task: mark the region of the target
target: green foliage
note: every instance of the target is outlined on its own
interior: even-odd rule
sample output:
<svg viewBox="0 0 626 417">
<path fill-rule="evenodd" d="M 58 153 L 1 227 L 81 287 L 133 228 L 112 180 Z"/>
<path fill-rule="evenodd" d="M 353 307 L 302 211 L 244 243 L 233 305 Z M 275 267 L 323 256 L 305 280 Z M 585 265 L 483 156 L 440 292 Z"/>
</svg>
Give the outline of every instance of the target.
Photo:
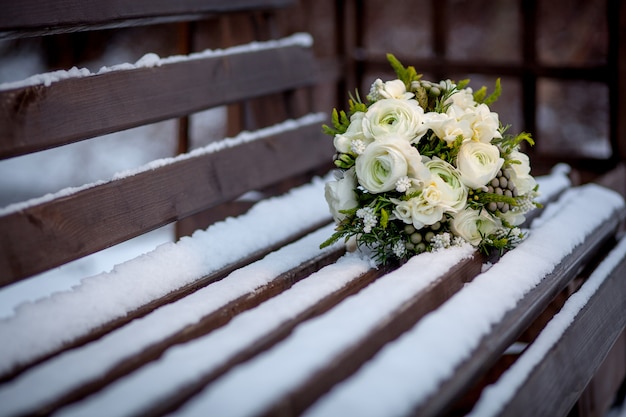
<svg viewBox="0 0 626 417">
<path fill-rule="evenodd" d="M 423 75 L 417 73 L 413 66 L 404 67 L 400 61 L 392 54 L 388 53 L 387 55 L 387 59 L 399 80 L 403 81 L 408 91 L 412 90 L 411 89 L 411 85 L 413 81 L 419 81 Z"/>
<path fill-rule="evenodd" d="M 490 105 L 496 101 L 500 96 L 502 91 L 501 86 L 501 81 L 499 77 L 496 81 L 494 91 L 487 97 L 487 90 L 486 85 L 482 87 L 473 94 L 474 100 L 478 103 L 483 103 L 487 105 Z M 462 86 L 458 88 L 463 88 Z"/>
</svg>

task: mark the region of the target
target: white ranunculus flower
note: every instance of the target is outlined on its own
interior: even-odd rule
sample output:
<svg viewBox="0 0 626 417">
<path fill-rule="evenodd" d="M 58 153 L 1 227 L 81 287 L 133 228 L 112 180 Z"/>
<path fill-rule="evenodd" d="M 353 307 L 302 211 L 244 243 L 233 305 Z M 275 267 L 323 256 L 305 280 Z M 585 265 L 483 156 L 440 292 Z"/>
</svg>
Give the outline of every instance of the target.
<svg viewBox="0 0 626 417">
<path fill-rule="evenodd" d="M 467 200 L 468 192 L 467 187 L 462 183 L 460 172 L 452 165 L 438 158 L 435 158 L 426 162 L 425 165 L 431 173 L 431 177 L 430 184 L 424 184 L 425 191 L 429 187 L 433 187 L 437 189 L 440 195 L 438 204 L 443 207 L 446 212 L 454 213 L 462 210 L 465 206 Z"/>
<path fill-rule="evenodd" d="M 361 141 L 365 146 L 373 140 L 365 137 L 362 128 L 362 120 L 365 114 L 364 112 L 355 112 L 350 119 L 350 124 L 346 132 L 342 134 L 335 135 L 334 140 L 334 145 L 336 150 L 341 153 L 348 153 L 353 151 L 353 145 L 355 141 Z"/>
<path fill-rule="evenodd" d="M 423 191 L 419 195 L 408 200 L 403 200 L 391 199 L 396 205 L 392 213 L 397 218 L 408 224 L 412 224 L 416 229 L 420 229 L 425 226 L 434 224 L 442 219 L 444 212 L 443 207 L 429 203 L 428 199 L 433 197 L 432 192 L 437 190 Z"/>
<path fill-rule="evenodd" d="M 403 138 L 409 142 L 416 143 L 423 136 L 427 129 L 424 125 L 424 111 L 419 105 L 416 100 L 395 99 L 391 98 L 377 101 L 369 107 L 362 121 L 362 129 L 365 137 L 374 140 L 391 135 L 395 135 Z"/>
<path fill-rule="evenodd" d="M 499 220 L 495 218 L 485 210 L 480 211 L 468 208 L 454 215 L 451 225 L 452 231 L 457 235 L 461 237 L 474 246 L 479 245 L 482 239 L 482 236 L 487 236 L 495 232 L 500 227 Z"/>
<path fill-rule="evenodd" d="M 525 154 L 516 150 L 509 153 L 509 159 L 517 161 L 521 163 L 514 163 L 510 164 L 511 170 L 511 177 L 510 179 L 514 184 L 520 196 L 532 191 L 537 184 L 535 179 L 530 174 L 530 164 L 529 157 Z"/>
<path fill-rule="evenodd" d="M 504 159 L 500 157 L 499 149 L 494 145 L 481 142 L 469 141 L 461 145 L 457 159 L 457 167 L 461 174 L 461 179 L 464 184 L 472 189 L 478 189 L 485 185 L 495 177 L 504 163 Z"/>
<path fill-rule="evenodd" d="M 451 95 L 444 103 L 444 104 L 462 111 L 466 109 L 475 107 L 477 103 L 475 102 L 471 88 L 465 88 Z"/>
<path fill-rule="evenodd" d="M 365 189 L 372 193 L 379 193 L 394 190 L 399 179 L 407 177 L 421 181 L 428 172 L 421 160 L 421 156 L 415 147 L 405 140 L 394 136 L 390 136 L 373 142 L 365 148 L 364 152 L 356 158 L 356 173 L 358 181 Z"/>
<path fill-rule="evenodd" d="M 376 101 L 382 99 L 387 99 L 391 98 L 398 99 L 409 99 L 415 96 L 414 94 L 406 91 L 405 83 L 398 79 L 390 81 L 384 82 L 380 79 L 376 79 L 372 85 L 368 97 L 372 101 Z"/>
<path fill-rule="evenodd" d="M 480 142 L 489 143 L 495 138 L 503 138 L 499 130 L 499 118 L 497 113 L 490 111 L 489 107 L 485 104 L 480 104 L 475 108 L 471 123 L 471 127 L 473 132 L 473 139 Z"/>
<path fill-rule="evenodd" d="M 470 122 L 466 120 L 458 120 L 453 116 L 443 113 L 430 112 L 425 114 L 425 124 L 428 129 L 432 129 L 436 136 L 449 144 L 454 143 L 459 136 L 463 137 L 464 140 L 470 140 L 473 134 L 471 127 Z"/>
<path fill-rule="evenodd" d="M 513 226 L 519 226 L 524 223 L 526 219 L 525 214 L 517 210 L 510 210 L 505 213 L 498 212 L 498 216 L 502 219 L 509 224 Z"/>
<path fill-rule="evenodd" d="M 344 177 L 336 181 L 330 181 L 325 184 L 325 197 L 334 220 L 338 223 L 345 218 L 345 214 L 339 212 L 342 210 L 347 210 L 357 207 L 358 203 L 356 199 L 355 189 L 357 185 L 354 167 L 344 172 Z"/>
</svg>

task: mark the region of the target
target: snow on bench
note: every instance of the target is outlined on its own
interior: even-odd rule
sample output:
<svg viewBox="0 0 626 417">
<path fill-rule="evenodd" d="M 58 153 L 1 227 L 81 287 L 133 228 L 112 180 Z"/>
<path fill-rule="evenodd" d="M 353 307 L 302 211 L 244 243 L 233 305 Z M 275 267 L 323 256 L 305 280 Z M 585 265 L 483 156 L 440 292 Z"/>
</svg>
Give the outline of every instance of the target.
<svg viewBox="0 0 626 417">
<path fill-rule="evenodd" d="M 404 415 L 420 410 L 420 415 L 429 415 L 426 402 L 447 379 L 453 378 L 461 365 L 472 358 L 482 340 L 487 337 L 509 312 L 522 302 L 523 298 L 559 265 L 564 258 L 580 245 L 606 221 L 624 207 L 623 199 L 614 192 L 592 185 L 567 190 L 553 209 L 542 214 L 542 226 L 533 228 L 529 237 L 516 248 L 503 256 L 493 267 L 476 278 L 437 310 L 417 323 L 413 329 L 386 347 L 370 362 L 324 397 L 307 412 L 306 416 L 349 415 L 371 416 Z M 232 400 L 232 391 L 222 392 L 222 400 L 211 395 L 219 389 L 210 387 L 206 396 L 198 399 L 198 405 L 203 401 L 229 406 Z M 252 364 L 237 374 L 262 382 L 262 375 L 253 373 L 255 369 Z M 276 398 L 285 393 L 274 393 Z"/>
<path fill-rule="evenodd" d="M 595 303 L 602 304 L 602 309 L 608 309 L 605 300 L 598 295 L 602 291 L 616 291 L 618 295 L 613 297 L 616 303 L 617 319 L 622 321 L 622 327 L 626 319 L 623 313 L 626 309 L 624 305 L 626 298 L 626 290 L 622 284 L 609 287 L 610 279 L 617 281 L 626 277 L 626 266 L 620 264 L 626 257 L 626 237 L 623 237 L 618 244 L 595 270 L 581 288 L 567 300 L 565 304 L 517 361 L 502 375 L 498 381 L 484 390 L 479 400 L 469 416 L 471 417 L 500 415 L 511 416 L 513 410 L 523 407 L 532 415 L 547 415 L 546 407 L 553 392 L 566 390 L 570 387 L 560 384 L 544 385 L 544 398 L 540 398 L 537 392 L 527 395 L 520 395 L 520 391 L 524 392 L 524 386 L 539 372 L 554 372 L 553 368 L 538 370 L 538 366 L 547 355 L 556 351 L 558 342 L 577 326 L 575 321 L 583 316 Z M 584 360 L 590 360 L 584 356 L 585 352 L 570 352 L 559 352 L 554 354 L 571 355 Z M 600 330 L 588 337 L 601 340 L 605 335 Z M 595 326 L 597 330 L 603 326 Z M 593 313 L 587 313 L 588 318 Z"/>
<path fill-rule="evenodd" d="M 0 347 L 0 375 L 10 372 L 14 367 L 53 352 L 67 342 L 80 337 L 101 325 L 124 316 L 155 299 L 185 285 L 219 272 L 229 265 L 266 248 L 279 244 L 290 237 L 331 220 L 323 195 L 324 181 L 320 179 L 280 197 L 264 200 L 256 205 L 246 214 L 235 219 L 231 218 L 213 225 L 205 231 L 200 231 L 175 243 L 161 245 L 153 251 L 117 266 L 110 272 L 83 279 L 81 284 L 68 291 L 57 293 L 38 301 L 19 306 L 13 316 L 0 321 L 0 331 L 4 340 Z"/>
<path fill-rule="evenodd" d="M 218 257 L 220 265 L 206 265 L 200 269 L 181 267 L 190 256 L 206 259 L 197 252 L 214 254 L 218 250 L 236 252 L 232 256 L 249 254 L 258 248 L 244 248 L 241 244 L 247 232 L 257 234 L 273 241 L 284 239 L 284 233 L 295 233 L 299 222 L 293 222 L 294 231 L 285 226 L 285 208 L 303 214 L 314 224 L 326 219 L 327 209 L 320 206 L 323 181 L 316 180 L 283 196 L 260 202 L 247 214 L 217 224 L 177 243 L 159 247 L 155 251 L 119 266 L 111 273 L 86 279 L 77 288 L 19 308 L 13 318 L 0 322 L 0 330 L 11 335 L 11 343 L 4 343 L 3 366 L 6 370 L 16 363 L 32 361 L 44 354 L 59 348 L 65 339 L 75 338 L 114 317 L 103 306 L 118 299 L 115 293 L 133 286 L 130 306 L 137 309 L 154 290 L 151 277 L 150 285 L 141 284 L 141 277 L 153 276 L 158 269 L 163 276 L 174 275 L 201 277 L 234 260 L 223 256 Z M 336 248 L 324 251 L 318 249 L 319 242 L 331 233 L 332 226 L 327 226 L 314 233 L 174 303 L 164 306 L 141 319 L 132 322 L 97 341 L 67 352 L 22 374 L 9 384 L 0 387 L 0 402 L 7 404 L 7 411 L 24 412 L 59 405 L 84 395 L 88 384 L 94 390 L 104 379 L 129 372 L 128 363 L 145 350 L 154 352 L 149 360 L 175 341 L 178 334 L 201 322 L 229 304 L 258 292 L 260 288 L 267 287 L 288 271 L 312 259 L 323 257 Z M 152 398 L 164 396 L 180 389 L 174 376 L 180 375 L 181 385 L 201 375 L 208 375 L 245 351 L 247 347 L 266 338 L 295 316 L 304 316 L 306 311 L 342 286 L 359 279 L 361 287 L 375 277 L 361 278 L 372 264 L 350 254 L 334 265 L 326 268 L 249 313 L 243 313 L 223 328 L 171 351 L 164 359 L 104 391 L 87 404 L 105 402 L 129 409 L 147 406 Z M 432 254 L 436 259 L 432 264 L 427 256 L 417 258 L 434 268 L 441 268 L 439 274 L 426 275 L 423 282 L 403 278 L 409 285 L 418 285 L 410 291 L 391 283 L 388 291 L 397 291 L 402 300 L 413 297 L 450 267 L 474 252 L 466 247 L 455 256 Z M 558 194 L 569 184 L 564 170 L 555 170 L 552 175 L 538 178 L 545 186 L 544 199 Z M 190 375 L 186 366 L 190 358 L 215 344 L 222 339 L 231 349 L 217 349 L 212 361 L 199 366 Z M 120 401 L 109 398 L 129 391 L 129 385 L 145 396 L 133 395 L 134 401 Z M 242 330 L 250 322 L 266 324 L 241 339 Z M 396 272 L 375 285 L 380 286 L 397 276 L 403 277 L 402 272 Z M 404 303 L 392 299 L 387 308 L 392 309 Z M 282 229 L 274 226 L 279 212 Z M 220 248 L 208 246 L 210 242 L 221 242 Z M 82 325 L 68 325 L 81 319 Z M 40 326 L 38 331 L 22 331 Z M 408 265 L 399 271 L 412 271 Z M 156 259 L 161 260 L 159 265 L 153 266 Z M 335 281 L 329 289 L 326 282 Z M 98 362 L 89 360 L 98 356 Z M 94 305 L 100 306 L 90 313 Z"/>
</svg>

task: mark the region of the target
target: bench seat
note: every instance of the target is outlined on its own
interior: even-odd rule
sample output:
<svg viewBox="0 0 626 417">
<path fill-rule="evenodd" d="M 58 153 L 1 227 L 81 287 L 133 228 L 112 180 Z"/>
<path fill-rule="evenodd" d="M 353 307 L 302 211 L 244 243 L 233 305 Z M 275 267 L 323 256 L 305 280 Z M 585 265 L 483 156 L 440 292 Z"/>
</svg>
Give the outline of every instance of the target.
<svg viewBox="0 0 626 417">
<path fill-rule="evenodd" d="M 36 365 L 41 357 L 68 346 L 37 331 L 20 334 L 19 329 L 45 327 L 45 317 L 54 315 L 70 322 L 78 313 L 67 309 L 66 300 L 74 297 L 77 308 L 88 309 L 109 299 L 95 300 L 102 290 L 126 292 L 127 286 L 116 287 L 112 278 L 132 280 L 155 271 L 152 259 L 164 259 L 161 269 L 171 269 L 189 255 L 189 248 L 207 248 L 208 242 L 216 242 L 223 229 L 249 231 L 266 224 L 286 207 L 294 208 L 298 201 L 312 211 L 309 228 L 328 221 L 326 208 L 313 203 L 323 200 L 323 180 L 317 180 L 282 196 L 260 202 L 243 216 L 230 219 L 122 265 L 109 274 L 84 280 L 78 288 L 17 309 L 16 315 L 3 323 L 5 333 L 12 333 L 15 343 L 5 345 L 5 357 L 26 364 L 14 379 L 0 387 L 0 398 L 11 414 L 50 412 L 60 408 L 60 415 L 159 415 L 176 409 L 204 389 L 208 394 L 195 397 L 200 410 L 228 408 L 228 415 L 254 415 L 264 410 L 270 414 L 298 414 L 323 397 L 309 412 L 319 416 L 378 410 L 365 397 L 387 410 L 398 400 L 393 395 L 378 397 L 373 392 L 402 394 L 402 386 L 415 388 L 401 404 L 410 409 L 421 406 L 419 415 L 436 415 L 459 395 L 458 381 L 425 402 L 441 381 L 445 386 L 457 365 L 467 364 L 467 351 L 475 348 L 482 353 L 481 368 L 511 345 L 529 320 L 519 320 L 519 315 L 538 313 L 551 299 L 527 300 L 540 294 L 557 294 L 572 278 L 576 266 L 567 274 L 552 271 L 562 262 L 575 264 L 614 233 L 623 213 L 623 201 L 615 193 L 593 185 L 566 190 L 569 184 L 562 168 L 552 174 L 537 180 L 546 189 L 541 199 L 554 202 L 536 219 L 529 238 L 480 275 L 486 258 L 467 246 L 418 256 L 395 271 L 374 268 L 368 258 L 356 253 L 345 254 L 342 243 L 321 251 L 318 244 L 333 231 L 330 224 L 222 277 L 212 279 L 209 285 L 111 331 L 107 335 Z M 55 332 L 80 339 L 108 321 L 100 318 L 75 335 L 70 332 L 75 326 L 60 326 Z M 134 284 L 137 299 L 149 296 L 153 289 L 138 282 Z M 416 379 L 410 383 L 388 374 L 398 367 Z M 29 357 L 19 346 L 36 344 L 36 337 L 43 349 Z M 597 214 L 573 225 L 571 219 L 589 211 Z M 475 368 L 464 373 L 466 381 L 475 378 Z M 420 352 L 431 357 L 422 362 L 414 360 Z M 444 354 L 448 345 L 466 347 Z M 247 396 L 245 402 L 232 401 L 238 394 Z M 204 281 L 209 269 L 195 275 Z M 336 387 L 329 396 L 322 396 L 337 382 Z M 490 323 L 503 330 L 490 331 Z M 559 279 L 544 278 L 552 272 Z M 589 206 L 600 201 L 599 210 Z"/>
</svg>

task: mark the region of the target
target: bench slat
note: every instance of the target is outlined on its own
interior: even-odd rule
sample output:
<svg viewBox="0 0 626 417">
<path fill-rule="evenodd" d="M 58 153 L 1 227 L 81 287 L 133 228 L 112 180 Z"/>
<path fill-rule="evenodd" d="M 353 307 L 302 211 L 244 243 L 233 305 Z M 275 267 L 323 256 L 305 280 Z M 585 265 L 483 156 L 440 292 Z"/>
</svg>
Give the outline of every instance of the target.
<svg viewBox="0 0 626 417">
<path fill-rule="evenodd" d="M 62 2 L 50 0 L 26 0 L 17 2 L 9 0 L 1 0 L 0 5 L 3 12 L 0 18 L 0 38 L 13 38 L 90 30 L 169 22 L 187 21 L 209 17 L 211 14 L 253 10 L 264 10 L 289 6 L 294 4 L 296 0 L 191 0 L 179 1 L 157 0 L 136 0 L 132 1 L 114 0 L 104 2 L 96 0 L 63 0 Z"/>
<path fill-rule="evenodd" d="M 179 301 L 168 305 L 107 335 L 101 339 L 65 353 L 25 372 L 14 380 L 0 386 L 0 399 L 12 413 L 32 412 L 38 408 L 40 414 L 48 414 L 63 405 L 81 398 L 102 388 L 116 379 L 159 357 L 165 350 L 177 344 L 187 342 L 212 331 L 227 323 L 235 316 L 286 290 L 313 272 L 337 259 L 343 252 L 341 245 L 323 250 L 318 249 L 319 243 L 333 229 L 327 226 L 249 265 Z M 330 307 L 348 294 L 356 292 L 375 278 L 376 274 L 364 275 L 371 267 L 368 261 L 358 259 L 351 262 L 338 262 L 354 273 L 352 277 L 338 279 L 337 274 L 328 274 L 317 292 L 319 299 L 309 303 L 308 309 L 301 303 L 296 310 L 282 309 L 283 320 L 294 326 L 299 322 Z M 274 335 L 267 335 L 264 340 L 265 344 L 284 335 L 285 328 L 281 327 Z M 213 352 L 212 357 L 234 356 L 230 350 Z M 300 295 L 316 289 L 308 283 L 299 291 Z M 68 367 L 75 370 L 64 374 L 61 370 Z M 100 361 L 90 362 L 89 357 L 99 357 Z M 341 266 L 335 265 L 334 270 L 339 271 Z"/>
<path fill-rule="evenodd" d="M 221 279 L 235 270 L 261 258 L 271 251 L 276 250 L 326 225 L 331 221 L 327 206 L 323 200 L 323 181 L 316 180 L 284 195 L 259 202 L 248 212 L 236 218 L 216 223 L 204 231 L 200 231 L 175 243 L 160 246 L 147 254 L 119 265 L 112 271 L 83 279 L 79 285 L 71 289 L 19 307 L 14 315 L 0 322 L 0 332 L 8 341 L 0 345 L 0 375 L 5 379 L 10 378 L 29 366 L 66 349 L 82 345 L 150 312 L 152 308 L 172 302 L 198 289 Z M 319 236 L 313 247 L 313 257 L 320 251 L 316 246 L 328 236 L 332 228 L 326 227 L 327 233 Z M 307 252 L 302 250 L 291 260 L 304 263 L 311 258 L 302 258 Z M 171 273 L 172 265 L 185 265 L 174 274 Z M 278 229 L 267 235 L 268 225 L 274 226 Z M 318 259 L 315 264 L 323 264 L 327 259 Z M 48 317 L 56 317 L 52 323 Z M 190 263 L 190 257 L 197 260 Z"/>
<path fill-rule="evenodd" d="M 519 301 L 514 309 L 507 312 L 505 316 L 491 328 L 489 335 L 482 339 L 479 345 L 465 361 L 457 367 L 453 377 L 442 383 L 435 396 L 425 401 L 423 405 L 417 408 L 416 413 L 422 416 L 432 416 L 439 415 L 454 405 L 455 401 L 460 399 L 464 392 L 476 381 L 494 364 L 498 361 L 502 354 L 547 307 L 554 298 L 577 276 L 581 267 L 587 264 L 615 234 L 621 222 L 621 216 L 617 212 L 611 218 L 599 225 L 583 244 L 579 244 L 570 254 L 563 258 L 553 271 Z"/>
<path fill-rule="evenodd" d="M 276 133 L 271 129 L 263 130 L 265 137 L 215 152 L 195 154 L 187 158 L 176 158 L 170 164 L 85 189 L 74 194 L 13 212 L 0 217 L 0 229 L 4 230 L 0 238 L 0 268 L 1 273 L 0 285 L 5 285 L 97 251 L 168 223 L 232 199 L 250 190 L 259 189 L 278 181 L 286 176 L 302 173 L 327 163 L 332 145 L 321 133 L 319 127 L 322 117 L 301 118 L 307 123 L 295 128 L 291 123 L 289 130 Z"/>
<path fill-rule="evenodd" d="M 578 292 L 569 299 L 559 314 L 554 317 L 541 334 L 499 381 L 493 387 L 487 387 L 475 409 L 474 415 L 524 416 L 529 415 L 566 415 L 597 370 L 626 325 L 626 287 L 623 279 L 626 275 L 626 238 L 620 243 L 591 276 Z M 560 397 L 563 401 L 553 401 Z"/>
<path fill-rule="evenodd" d="M 550 303 L 549 294 L 555 295 L 562 279 L 551 272 L 559 268 L 571 277 L 577 271 L 564 269 L 563 264 L 571 262 L 587 251 L 587 245 L 596 246 L 615 230 L 616 224 L 623 218 L 624 210 L 623 200 L 612 192 L 588 186 L 565 193 L 556 207 L 549 207 L 542 217 L 543 224 L 535 225 L 528 239 L 506 254 L 490 269 L 479 276 L 435 312 L 421 320 L 415 327 L 390 344 L 352 377 L 336 387 L 309 410 L 307 416 L 359 414 L 361 410 L 367 410 L 372 415 L 443 415 L 457 397 L 472 387 L 475 379 L 497 359 L 523 329 L 515 320 L 527 323 L 541 312 L 540 304 Z M 583 219 L 580 213 L 595 213 Z"/>
<path fill-rule="evenodd" d="M 46 85 L 41 83 L 34 85 L 0 91 L 0 157 L 4 158 L 41 150 L 125 129 L 189 114 L 201 110 L 245 99 L 283 91 L 312 84 L 315 78 L 312 51 L 294 44 L 305 38 L 295 35 L 280 41 L 268 41 L 246 51 L 231 48 L 222 53 L 167 63 L 153 67 L 115 70 L 96 75 L 68 78 Z"/>
</svg>

